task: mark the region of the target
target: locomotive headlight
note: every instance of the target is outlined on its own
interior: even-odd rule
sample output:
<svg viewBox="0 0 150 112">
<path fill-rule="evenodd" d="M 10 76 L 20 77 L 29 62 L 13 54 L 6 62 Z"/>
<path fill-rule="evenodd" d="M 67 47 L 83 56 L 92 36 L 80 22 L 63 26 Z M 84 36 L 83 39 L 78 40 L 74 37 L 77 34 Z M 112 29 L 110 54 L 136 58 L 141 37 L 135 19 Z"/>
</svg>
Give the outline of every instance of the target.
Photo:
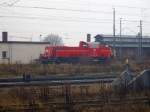
<svg viewBox="0 0 150 112">
<path fill-rule="evenodd" d="M 48 49 L 46 49 L 45 52 L 48 53 Z"/>
<path fill-rule="evenodd" d="M 105 45 L 105 47 L 110 47 L 107 45 Z"/>
</svg>

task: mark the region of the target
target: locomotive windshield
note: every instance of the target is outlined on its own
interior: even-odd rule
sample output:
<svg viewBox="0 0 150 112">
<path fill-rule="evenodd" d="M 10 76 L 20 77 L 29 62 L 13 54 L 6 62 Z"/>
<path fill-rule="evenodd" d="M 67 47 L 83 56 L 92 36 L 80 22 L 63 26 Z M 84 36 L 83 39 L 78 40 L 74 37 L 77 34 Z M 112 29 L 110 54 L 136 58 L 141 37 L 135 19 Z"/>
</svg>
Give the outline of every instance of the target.
<svg viewBox="0 0 150 112">
<path fill-rule="evenodd" d="M 90 45 L 91 48 L 98 48 L 99 46 L 99 42 L 92 42 Z"/>
</svg>

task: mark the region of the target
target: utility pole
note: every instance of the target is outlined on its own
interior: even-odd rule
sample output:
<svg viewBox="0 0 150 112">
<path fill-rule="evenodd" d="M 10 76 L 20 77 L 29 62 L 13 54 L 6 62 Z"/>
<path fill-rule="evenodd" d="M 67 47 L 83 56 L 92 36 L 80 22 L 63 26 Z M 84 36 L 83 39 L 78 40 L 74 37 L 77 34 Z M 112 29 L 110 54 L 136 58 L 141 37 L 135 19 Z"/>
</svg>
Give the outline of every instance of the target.
<svg viewBox="0 0 150 112">
<path fill-rule="evenodd" d="M 40 37 L 40 42 L 42 42 L 42 35 L 40 33 L 39 39 Z"/>
<path fill-rule="evenodd" d="M 116 56 L 116 12 L 114 7 L 113 9 L 113 52 L 115 58 Z"/>
<path fill-rule="evenodd" d="M 122 34 L 122 18 L 120 18 L 120 60 L 122 56 L 122 38 L 121 40 Z"/>
<path fill-rule="evenodd" d="M 140 31 L 139 40 L 139 58 L 141 62 L 143 56 L 142 53 L 142 49 L 143 48 L 142 45 L 143 47 L 142 42 L 143 33 L 142 35 L 143 31 L 142 32 L 143 28 L 141 27 L 143 27 L 142 22 L 142 20 L 140 20 L 140 29 L 139 33 Z"/>
<path fill-rule="evenodd" d="M 120 37 L 122 37 L 122 18 L 120 18 Z"/>
</svg>

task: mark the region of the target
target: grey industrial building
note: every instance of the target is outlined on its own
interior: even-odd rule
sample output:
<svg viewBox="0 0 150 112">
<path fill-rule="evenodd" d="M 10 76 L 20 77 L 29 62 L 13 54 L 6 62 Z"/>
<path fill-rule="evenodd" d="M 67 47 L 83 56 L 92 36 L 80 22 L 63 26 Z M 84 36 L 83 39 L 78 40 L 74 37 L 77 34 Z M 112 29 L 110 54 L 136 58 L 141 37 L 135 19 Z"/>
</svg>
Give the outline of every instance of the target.
<svg viewBox="0 0 150 112">
<path fill-rule="evenodd" d="M 141 40 L 140 39 L 138 36 L 127 35 L 123 36 L 123 34 L 121 37 L 118 35 L 115 36 L 115 38 L 114 40 L 114 36 L 110 35 L 98 35 L 96 36 L 95 37 L 95 41 L 98 42 L 102 42 L 111 46 L 113 47 L 111 48 L 115 47 L 116 51 L 116 56 L 122 58 L 126 58 L 130 57 L 133 58 L 137 58 L 138 60 L 139 56 L 142 56 L 144 58 L 149 58 L 150 56 L 150 37 L 148 36 L 143 36 Z M 142 50 L 141 51 L 141 55 L 139 55 L 140 50 L 140 46 Z"/>
</svg>

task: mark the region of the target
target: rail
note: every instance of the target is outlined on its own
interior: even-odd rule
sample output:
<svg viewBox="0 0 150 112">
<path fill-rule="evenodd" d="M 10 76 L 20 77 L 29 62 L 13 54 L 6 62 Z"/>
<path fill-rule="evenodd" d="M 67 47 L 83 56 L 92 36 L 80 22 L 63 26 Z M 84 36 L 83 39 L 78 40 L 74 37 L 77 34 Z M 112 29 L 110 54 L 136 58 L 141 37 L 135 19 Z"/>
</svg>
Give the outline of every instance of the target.
<svg viewBox="0 0 150 112">
<path fill-rule="evenodd" d="M 84 76 L 48 76 L 42 77 L 44 76 L 39 76 L 33 77 L 29 75 L 23 75 L 23 77 L 6 78 L 1 78 L 0 81 L 0 88 L 10 87 L 17 86 L 40 86 L 51 85 L 55 86 L 60 85 L 65 85 L 66 83 L 71 84 L 77 85 L 78 84 L 83 84 L 96 83 L 100 82 L 103 83 L 112 83 L 116 78 L 116 76 L 114 75 L 105 75 L 107 76 L 102 75 L 98 75 Z"/>
</svg>

